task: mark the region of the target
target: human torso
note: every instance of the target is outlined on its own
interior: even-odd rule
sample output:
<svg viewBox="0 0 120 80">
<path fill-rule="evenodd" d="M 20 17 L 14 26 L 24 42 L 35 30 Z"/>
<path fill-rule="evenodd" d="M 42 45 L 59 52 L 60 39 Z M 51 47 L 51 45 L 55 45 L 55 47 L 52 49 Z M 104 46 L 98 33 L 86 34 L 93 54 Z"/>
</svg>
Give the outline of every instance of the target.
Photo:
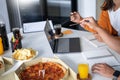
<svg viewBox="0 0 120 80">
<path fill-rule="evenodd" d="M 108 12 L 111 24 L 116 31 L 117 31 L 119 36 L 120 36 L 120 9 L 119 7 L 116 11 L 110 10 L 108 10 Z"/>
</svg>

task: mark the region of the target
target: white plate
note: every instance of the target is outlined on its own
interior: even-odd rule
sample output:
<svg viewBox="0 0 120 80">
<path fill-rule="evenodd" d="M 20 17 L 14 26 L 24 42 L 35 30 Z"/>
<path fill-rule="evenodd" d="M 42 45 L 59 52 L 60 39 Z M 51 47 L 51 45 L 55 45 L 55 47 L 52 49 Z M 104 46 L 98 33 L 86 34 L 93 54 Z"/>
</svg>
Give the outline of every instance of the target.
<svg viewBox="0 0 120 80">
<path fill-rule="evenodd" d="M 35 56 L 33 56 L 33 57 L 26 60 L 18 60 L 14 58 L 13 59 L 17 61 L 21 61 L 24 62 L 29 61 L 33 59 L 38 55 L 38 51 L 37 50 Z"/>
</svg>

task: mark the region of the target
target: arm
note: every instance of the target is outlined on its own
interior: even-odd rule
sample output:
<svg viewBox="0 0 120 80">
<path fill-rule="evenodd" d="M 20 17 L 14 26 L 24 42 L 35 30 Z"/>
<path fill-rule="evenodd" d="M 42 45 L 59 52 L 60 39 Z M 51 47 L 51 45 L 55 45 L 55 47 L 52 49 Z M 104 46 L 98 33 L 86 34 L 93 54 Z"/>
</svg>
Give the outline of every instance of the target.
<svg viewBox="0 0 120 80">
<path fill-rule="evenodd" d="M 80 21 L 84 19 L 85 18 L 82 18 L 78 12 L 73 12 L 71 13 L 70 14 L 70 20 L 75 23 L 78 24 L 80 24 Z M 86 25 L 79 25 L 81 26 L 86 30 L 90 31 L 91 32 L 96 32 L 94 30 L 90 28 Z"/>
<path fill-rule="evenodd" d="M 117 35 L 117 33 L 113 28 L 111 25 L 108 12 L 106 9 L 106 11 L 102 10 L 100 14 L 100 16 L 97 22 L 100 27 L 105 30 L 112 35 Z M 70 17 L 71 21 L 76 23 L 79 24 L 80 24 L 80 21 L 85 18 L 82 18 L 78 12 L 74 12 L 72 13 L 71 13 Z M 83 28 L 91 32 L 96 33 L 96 31 L 88 26 L 89 25 L 81 25 Z"/>
<path fill-rule="evenodd" d="M 120 48 L 119 50 L 120 46 L 120 37 L 115 37 L 111 35 L 105 30 L 98 26 L 98 25 L 92 17 L 88 17 L 90 18 L 83 19 L 81 22 L 81 24 L 83 24 L 87 25 L 91 28 L 95 30 L 106 44 L 111 48 L 118 52 L 120 55 Z M 85 22 L 85 20 L 89 20 L 89 22 Z"/>
<path fill-rule="evenodd" d="M 111 29 L 110 20 L 109 20 L 109 16 L 107 11 L 103 11 L 103 9 L 100 14 L 100 16 L 98 20 L 98 24 L 99 24 L 99 26 L 101 26 L 103 29 L 107 30 L 108 32 L 111 32 L 112 29 Z M 82 19 L 85 19 L 80 16 L 80 14 L 78 12 L 74 12 L 70 14 L 70 18 L 72 22 L 75 22 L 75 23 L 80 24 L 80 22 Z M 92 29 L 91 28 L 90 29 L 88 25 L 81 25 L 83 28 L 89 31 L 95 33 L 95 31 Z M 108 30 L 109 30 L 109 31 Z"/>
<path fill-rule="evenodd" d="M 113 49 L 120 54 L 120 37 L 115 37 L 111 35 L 103 29 L 99 27 L 96 27 L 95 29 L 101 37 L 104 42 L 111 48 Z"/>
</svg>

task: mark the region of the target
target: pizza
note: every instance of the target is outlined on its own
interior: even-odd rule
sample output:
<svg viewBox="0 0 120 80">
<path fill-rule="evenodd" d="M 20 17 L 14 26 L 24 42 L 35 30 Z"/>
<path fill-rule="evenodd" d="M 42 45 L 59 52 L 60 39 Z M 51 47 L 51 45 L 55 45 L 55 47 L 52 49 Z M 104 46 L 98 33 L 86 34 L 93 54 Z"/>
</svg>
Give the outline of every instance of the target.
<svg viewBox="0 0 120 80">
<path fill-rule="evenodd" d="M 27 67 L 20 73 L 20 76 L 21 80 L 59 80 L 63 79 L 66 73 L 66 70 L 61 64 L 53 62 L 47 62 L 41 63 L 41 62 L 34 65 Z"/>
</svg>

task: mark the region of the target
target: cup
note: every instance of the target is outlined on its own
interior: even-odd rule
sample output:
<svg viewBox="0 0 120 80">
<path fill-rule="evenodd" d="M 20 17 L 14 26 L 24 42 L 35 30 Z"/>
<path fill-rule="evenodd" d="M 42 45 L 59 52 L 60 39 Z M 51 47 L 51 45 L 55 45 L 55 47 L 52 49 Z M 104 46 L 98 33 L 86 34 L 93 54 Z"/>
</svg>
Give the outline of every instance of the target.
<svg viewBox="0 0 120 80">
<path fill-rule="evenodd" d="M 61 26 L 62 28 L 61 24 L 56 24 L 55 26 L 54 24 L 55 33 L 56 35 L 60 35 L 61 33 Z"/>
<path fill-rule="evenodd" d="M 88 79 L 89 69 L 89 65 L 86 63 L 81 63 L 83 64 L 79 64 L 78 67 L 79 78 L 82 80 L 87 80 Z"/>
</svg>

